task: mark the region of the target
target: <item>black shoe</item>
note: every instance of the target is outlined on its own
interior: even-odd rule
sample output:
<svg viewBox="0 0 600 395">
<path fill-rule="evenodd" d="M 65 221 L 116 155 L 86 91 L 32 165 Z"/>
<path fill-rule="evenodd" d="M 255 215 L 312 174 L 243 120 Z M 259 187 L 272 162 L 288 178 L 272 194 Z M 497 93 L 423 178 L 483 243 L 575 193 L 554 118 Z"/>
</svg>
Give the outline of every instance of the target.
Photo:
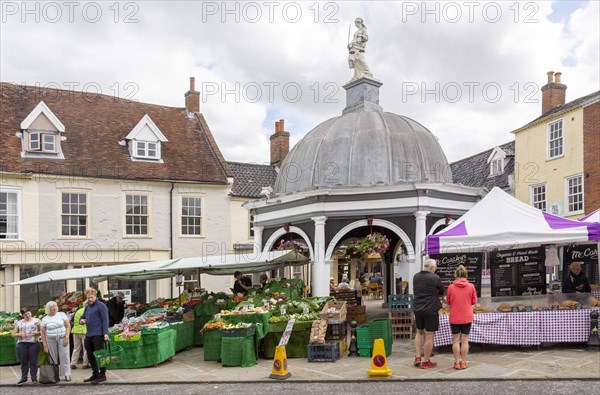
<svg viewBox="0 0 600 395">
<path fill-rule="evenodd" d="M 107 380 L 105 376 L 100 376 L 95 379 L 95 380 L 91 382 L 92 385 L 96 385 Z"/>
<path fill-rule="evenodd" d="M 17 385 L 21 385 L 27 382 L 27 379 L 21 379 L 17 384 Z"/>
<path fill-rule="evenodd" d="M 32 379 L 32 384 L 37 384 L 37 379 Z"/>
<path fill-rule="evenodd" d="M 83 380 L 83 382 L 92 382 L 96 380 L 97 378 L 97 376 L 93 375 L 92 376 L 88 378 Z"/>
</svg>

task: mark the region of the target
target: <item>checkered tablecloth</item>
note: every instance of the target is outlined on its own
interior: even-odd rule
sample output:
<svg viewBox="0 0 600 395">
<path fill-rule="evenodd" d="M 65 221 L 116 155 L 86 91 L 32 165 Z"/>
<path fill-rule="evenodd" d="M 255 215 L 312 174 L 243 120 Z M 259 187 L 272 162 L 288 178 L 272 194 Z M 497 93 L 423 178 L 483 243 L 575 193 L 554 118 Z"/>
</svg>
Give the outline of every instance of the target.
<svg viewBox="0 0 600 395">
<path fill-rule="evenodd" d="M 473 323 L 469 337 L 469 341 L 473 343 L 481 343 L 507 345 L 540 345 L 540 329 L 539 315 L 535 312 L 521 313 L 491 313 L 475 314 Z M 448 315 L 440 315 L 440 327 L 436 335 L 434 342 L 434 346 L 452 345 L 452 338 Z"/>
<path fill-rule="evenodd" d="M 545 342 L 551 343 L 564 342 L 587 342 L 589 334 L 590 316 L 592 309 L 582 309 L 580 310 L 559 310 L 516 313 L 489 313 L 475 314 L 469 341 L 473 343 L 481 343 L 507 345 L 538 345 Z M 443 346 L 452 344 L 452 338 L 448 315 L 440 315 L 440 326 L 434 341 L 435 346 Z M 595 310 L 600 312 L 600 308 Z"/>
<path fill-rule="evenodd" d="M 563 310 L 543 311 L 538 313 L 540 316 L 540 332 L 542 336 L 541 342 L 587 342 L 590 332 L 590 313 L 594 310 L 590 309 L 582 309 L 580 310 Z"/>
</svg>

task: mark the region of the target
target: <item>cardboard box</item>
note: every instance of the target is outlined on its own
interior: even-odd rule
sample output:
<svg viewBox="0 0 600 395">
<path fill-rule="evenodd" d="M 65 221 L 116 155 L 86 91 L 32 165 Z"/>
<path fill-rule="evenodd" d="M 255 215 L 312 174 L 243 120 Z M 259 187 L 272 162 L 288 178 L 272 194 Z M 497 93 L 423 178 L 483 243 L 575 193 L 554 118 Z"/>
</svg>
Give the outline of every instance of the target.
<svg viewBox="0 0 600 395">
<path fill-rule="evenodd" d="M 183 314 L 183 321 L 186 322 L 194 321 L 194 311 L 189 311 Z"/>
<path fill-rule="evenodd" d="M 363 324 L 367 322 L 366 315 L 366 306 L 362 305 L 363 306 L 352 306 L 347 308 L 347 316 L 346 318 L 348 322 L 355 321 L 356 321 L 358 325 Z"/>
</svg>

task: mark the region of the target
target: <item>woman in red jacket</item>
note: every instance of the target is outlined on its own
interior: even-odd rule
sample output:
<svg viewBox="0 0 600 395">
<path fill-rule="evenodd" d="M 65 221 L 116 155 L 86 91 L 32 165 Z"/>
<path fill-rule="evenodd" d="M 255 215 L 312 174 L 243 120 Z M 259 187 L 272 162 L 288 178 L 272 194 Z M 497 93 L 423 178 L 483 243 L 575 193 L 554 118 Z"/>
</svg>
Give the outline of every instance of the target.
<svg viewBox="0 0 600 395">
<path fill-rule="evenodd" d="M 455 271 L 456 280 L 448 287 L 446 299 L 450 307 L 450 315 L 449 319 L 453 338 L 452 343 L 452 347 L 455 360 L 454 369 L 467 369 L 466 359 L 468 352 L 468 338 L 473 320 L 473 307 L 477 302 L 475 287 L 467 281 L 467 269 L 461 264 Z"/>
</svg>

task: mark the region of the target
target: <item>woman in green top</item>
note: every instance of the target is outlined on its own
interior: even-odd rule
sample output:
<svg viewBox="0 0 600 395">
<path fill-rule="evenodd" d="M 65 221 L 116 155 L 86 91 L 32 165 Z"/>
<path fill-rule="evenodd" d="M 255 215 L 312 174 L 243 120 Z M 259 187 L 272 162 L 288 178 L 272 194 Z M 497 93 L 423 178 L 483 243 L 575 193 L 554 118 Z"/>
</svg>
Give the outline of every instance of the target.
<svg viewBox="0 0 600 395">
<path fill-rule="evenodd" d="M 73 340 L 74 346 L 71 358 L 71 369 L 77 369 L 77 365 L 81 351 L 83 350 L 83 364 L 82 368 L 85 369 L 90 368 L 87 352 L 83 346 L 84 339 L 87 332 L 86 324 L 80 324 L 80 319 L 87 305 L 87 302 L 84 302 L 84 306 L 77 310 L 74 316 L 74 323 L 73 328 L 71 332 L 73 336 Z"/>
</svg>

